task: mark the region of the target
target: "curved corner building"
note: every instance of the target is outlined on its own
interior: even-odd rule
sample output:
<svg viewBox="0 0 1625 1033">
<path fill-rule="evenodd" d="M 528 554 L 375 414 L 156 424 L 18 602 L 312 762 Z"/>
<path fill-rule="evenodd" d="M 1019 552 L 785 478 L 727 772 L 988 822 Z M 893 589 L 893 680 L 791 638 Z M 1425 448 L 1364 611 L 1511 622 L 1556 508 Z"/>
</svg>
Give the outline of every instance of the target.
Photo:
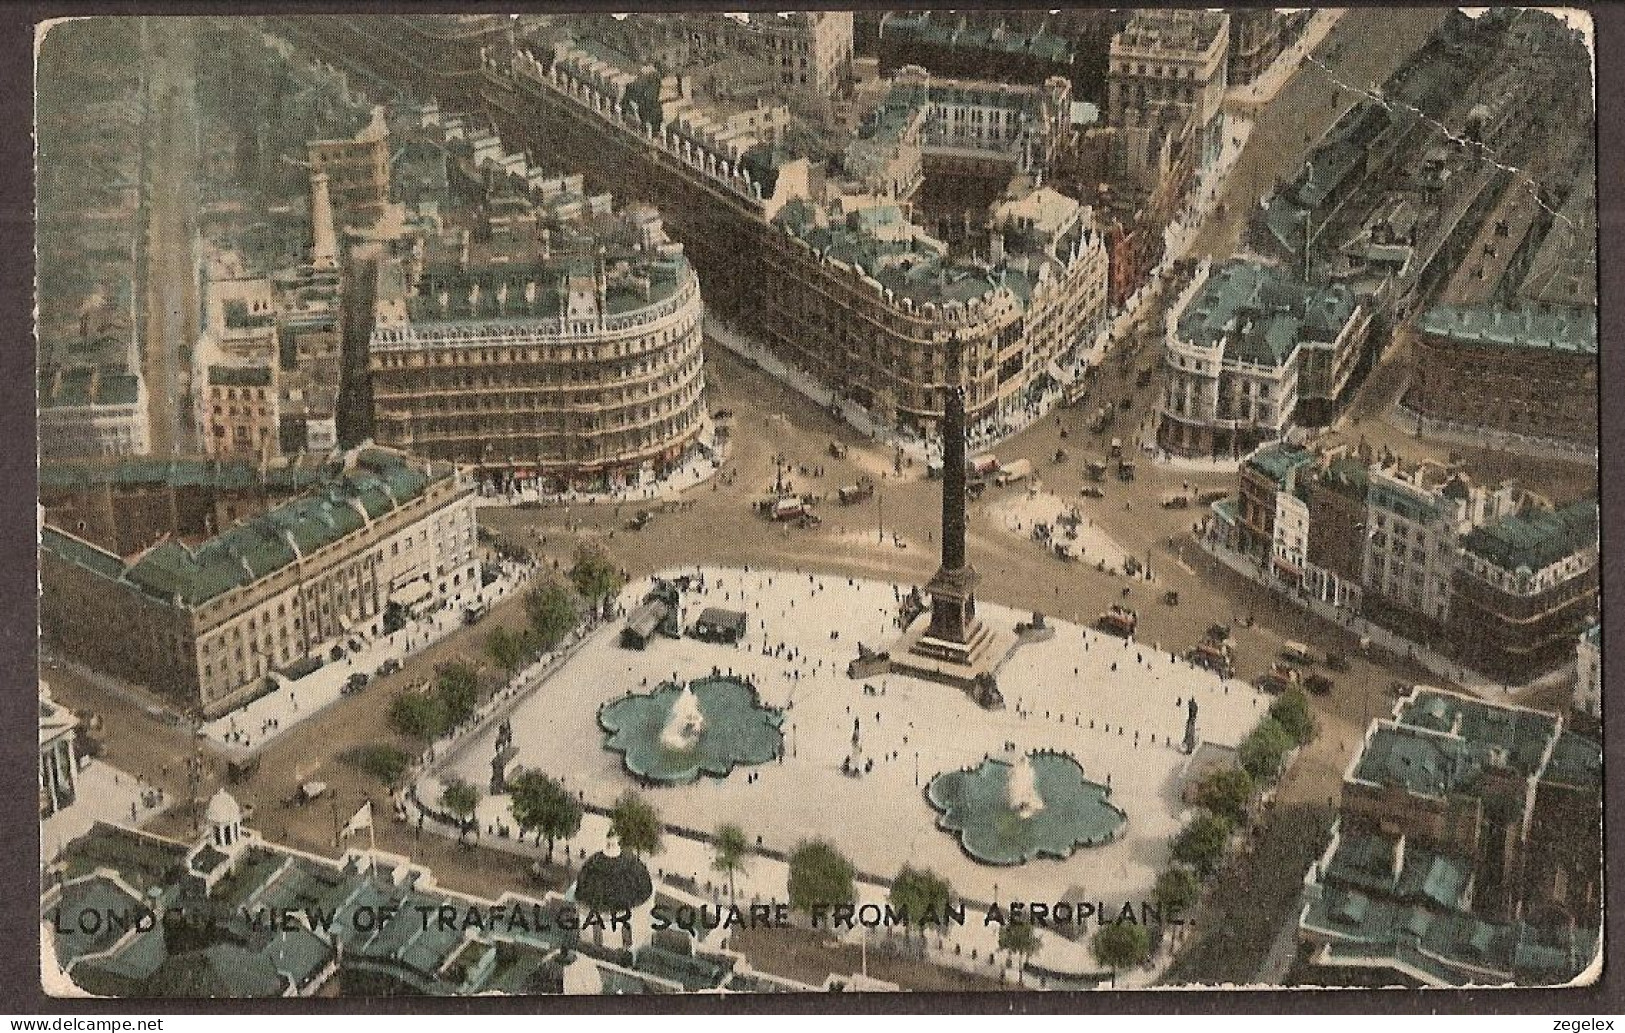
<svg viewBox="0 0 1625 1033">
<path fill-rule="evenodd" d="M 567 221 L 521 241 L 470 240 L 470 234 L 443 236 L 409 258 L 394 260 L 381 268 L 369 360 L 376 439 L 420 456 L 473 465 L 481 479 L 495 484 L 602 490 L 644 483 L 668 473 L 696 443 L 703 417 L 702 304 L 698 281 L 680 246 L 665 240 L 658 213 L 643 205 L 610 216 L 606 197 L 582 199 L 595 218 Z"/>
</svg>

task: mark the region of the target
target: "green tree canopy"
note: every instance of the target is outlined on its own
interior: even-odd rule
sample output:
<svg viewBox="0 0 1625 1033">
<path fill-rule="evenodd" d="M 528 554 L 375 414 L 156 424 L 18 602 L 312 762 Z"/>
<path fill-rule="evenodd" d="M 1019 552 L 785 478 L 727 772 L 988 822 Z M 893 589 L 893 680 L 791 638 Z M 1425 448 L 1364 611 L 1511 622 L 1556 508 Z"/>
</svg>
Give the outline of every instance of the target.
<svg viewBox="0 0 1625 1033">
<path fill-rule="evenodd" d="M 545 837 L 547 841 L 547 860 L 551 864 L 556 838 L 573 836 L 581 828 L 582 810 L 578 802 L 555 780 L 541 772 L 528 770 L 521 773 L 513 782 L 511 805 L 515 821 L 522 833 L 534 831 L 539 841 Z"/>
<path fill-rule="evenodd" d="M 397 746 L 387 743 L 369 743 L 350 748 L 341 755 L 344 760 L 372 775 L 385 785 L 392 788 L 396 786 L 411 763 L 411 755 Z M 393 711 L 390 718 L 393 724 Z"/>
<path fill-rule="evenodd" d="M 789 857 L 788 893 L 791 907 L 808 913 L 818 907 L 855 903 L 855 868 L 833 845 L 823 840 L 809 840 L 798 844 Z"/>
<path fill-rule="evenodd" d="M 1256 780 L 1266 780 L 1274 778 L 1279 772 L 1285 755 L 1295 744 L 1293 738 L 1284 726 L 1273 717 L 1265 717 L 1238 747 L 1238 756 L 1242 767 Z"/>
<path fill-rule="evenodd" d="M 527 644 L 523 635 L 498 625 L 488 633 L 485 640 L 485 650 L 490 659 L 510 677 L 523 665 L 526 658 Z"/>
<path fill-rule="evenodd" d="M 595 604 L 599 604 L 619 591 L 623 583 L 619 569 L 604 549 L 596 544 L 584 544 L 577 549 L 573 566 L 570 571 L 570 579 L 576 590 L 581 596 Z"/>
<path fill-rule="evenodd" d="M 1301 688 L 1293 687 L 1274 700 L 1269 709 L 1269 716 L 1277 721 L 1286 731 L 1296 744 L 1305 744 L 1313 738 L 1315 731 L 1315 723 L 1308 695 Z"/>
<path fill-rule="evenodd" d="M 467 662 L 455 661 L 438 667 L 436 673 L 436 691 L 444 707 L 447 720 L 452 727 L 460 724 L 472 716 L 479 702 L 479 683 L 477 670 Z"/>
<path fill-rule="evenodd" d="M 1187 911 L 1195 905 L 1200 895 L 1200 883 L 1194 872 L 1183 864 L 1173 864 L 1160 874 L 1153 889 L 1153 902 L 1163 910 L 1165 918 L 1177 913 Z"/>
<path fill-rule="evenodd" d="M 1254 780 L 1247 771 L 1239 767 L 1228 767 L 1212 771 L 1199 783 L 1196 793 L 1197 804 L 1225 817 L 1234 824 L 1240 824 L 1244 819 L 1255 788 Z"/>
<path fill-rule="evenodd" d="M 713 867 L 727 875 L 729 883 L 729 892 L 731 898 L 734 894 L 734 878 L 736 873 L 744 869 L 749 846 L 746 834 L 737 824 L 725 823 L 715 829 L 713 840 L 714 859 Z"/>
<path fill-rule="evenodd" d="M 951 888 L 945 879 L 932 870 L 922 868 L 917 869 L 905 864 L 894 879 L 889 895 L 889 904 L 906 915 L 908 924 L 923 928 L 924 923 L 933 917 L 940 920 L 951 899 Z"/>
<path fill-rule="evenodd" d="M 440 803 L 447 811 L 465 820 L 473 816 L 481 795 L 479 788 L 461 779 L 453 778 L 443 786 Z"/>
<path fill-rule="evenodd" d="M 1192 867 L 1205 878 L 1215 872 L 1223 856 L 1233 827 L 1229 820 L 1220 815 L 1204 811 L 1192 818 L 1174 839 L 1171 850 L 1174 859 Z"/>
<path fill-rule="evenodd" d="M 403 734 L 422 740 L 431 740 L 443 734 L 449 726 L 444 704 L 437 694 L 409 690 L 399 694 L 391 701 L 388 717 L 390 725 Z"/>
<path fill-rule="evenodd" d="M 662 835 L 662 825 L 658 814 L 654 807 L 636 792 L 627 791 L 618 798 L 611 812 L 611 831 L 619 841 L 622 849 L 641 856 L 649 856 L 661 851 Z"/>
<path fill-rule="evenodd" d="M 563 583 L 550 578 L 546 583 L 530 590 L 524 598 L 525 610 L 538 647 L 544 651 L 554 649 L 577 624 L 579 616 L 569 590 Z"/>
<path fill-rule="evenodd" d="M 1034 928 L 1028 921 L 1006 921 L 1000 928 L 998 939 L 998 946 L 1006 951 L 1025 956 L 1032 954 L 1038 948 L 1038 939 Z"/>
<path fill-rule="evenodd" d="M 1150 953 L 1150 938 L 1147 929 L 1141 924 L 1120 922 L 1106 926 L 1098 931 L 1092 941 L 1092 950 L 1097 960 L 1103 965 L 1115 972 L 1140 966 L 1148 960 Z"/>
</svg>

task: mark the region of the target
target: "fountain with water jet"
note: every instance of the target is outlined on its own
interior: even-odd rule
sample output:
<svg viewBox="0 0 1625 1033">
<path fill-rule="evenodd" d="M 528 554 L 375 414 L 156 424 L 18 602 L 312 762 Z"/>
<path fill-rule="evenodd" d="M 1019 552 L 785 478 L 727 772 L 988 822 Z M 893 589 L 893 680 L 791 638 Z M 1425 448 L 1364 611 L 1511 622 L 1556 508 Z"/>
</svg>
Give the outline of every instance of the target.
<svg viewBox="0 0 1625 1033">
<path fill-rule="evenodd" d="M 668 784 L 690 783 L 703 774 L 725 778 L 735 766 L 764 764 L 776 758 L 783 749 L 782 711 L 762 705 L 752 684 L 734 676 L 712 676 L 681 685 L 668 682 L 645 694 L 628 694 L 601 707 L 598 722 L 606 733 L 605 748 L 621 753 L 625 770 L 641 779 Z"/>
<path fill-rule="evenodd" d="M 1017 865 L 1041 857 L 1064 859 L 1080 847 L 1103 845 L 1115 839 L 1128 819 L 1125 813 L 1109 801 L 1109 788 L 1085 778 L 1080 764 L 1069 754 L 1044 750 L 1018 756 L 1013 762 L 989 758 L 977 767 L 939 773 L 926 788 L 927 801 L 939 812 L 938 827 L 957 835 L 965 852 L 978 862 L 995 865 Z"/>
</svg>

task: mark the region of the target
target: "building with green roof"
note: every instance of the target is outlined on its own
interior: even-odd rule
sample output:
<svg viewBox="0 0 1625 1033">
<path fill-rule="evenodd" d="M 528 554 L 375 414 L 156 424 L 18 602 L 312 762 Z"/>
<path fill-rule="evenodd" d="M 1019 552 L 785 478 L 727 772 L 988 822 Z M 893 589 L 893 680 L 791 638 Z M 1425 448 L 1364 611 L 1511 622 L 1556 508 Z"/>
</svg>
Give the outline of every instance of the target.
<svg viewBox="0 0 1625 1033">
<path fill-rule="evenodd" d="M 1476 307 L 1437 306 L 1424 312 L 1417 322 L 1418 364 L 1402 402 L 1413 412 L 1433 420 L 1531 438 L 1552 439 L 1590 449 L 1597 446 L 1598 354 L 1598 319 L 1595 305 L 1525 303 L 1514 307 L 1495 305 Z"/>
<path fill-rule="evenodd" d="M 1473 529 L 1462 538 L 1461 556 L 1454 576 L 1451 633 L 1459 651 L 1475 658 L 1475 666 L 1511 683 L 1522 683 L 1570 660 L 1576 639 L 1594 620 L 1598 600 L 1599 510 L 1595 499 L 1582 499 L 1558 509 L 1530 507 Z"/>
<path fill-rule="evenodd" d="M 146 391 L 142 378 L 122 365 L 42 366 L 37 385 L 39 442 L 41 460 L 79 457 L 140 455 L 150 450 Z"/>
<path fill-rule="evenodd" d="M 1296 424 L 1318 425 L 1329 421 L 1352 376 L 1370 317 L 1367 309 L 1344 285 L 1309 285 L 1281 269 L 1255 261 L 1237 260 L 1214 266 L 1205 261 L 1174 305 L 1176 316 L 1164 344 L 1165 394 L 1159 409 L 1158 441 L 1165 448 L 1179 455 L 1239 458 L 1262 442 L 1280 439 Z"/>
<path fill-rule="evenodd" d="M 650 482 L 676 469 L 698 447 L 704 418 L 701 286 L 681 246 L 667 238 L 660 211 L 644 203 L 615 211 L 609 194 L 587 194 L 579 176 L 547 178 L 522 155 L 513 155 L 510 173 L 474 187 L 485 204 L 445 213 L 457 229 L 424 239 L 421 256 L 386 260 L 380 269 L 368 355 L 373 434 L 379 442 L 429 458 L 468 465 L 501 487 L 538 483 L 548 489 L 614 490 Z M 576 47 L 582 68 L 603 89 L 626 78 L 588 48 Z M 501 156 L 502 142 L 493 136 L 482 143 Z"/>
<path fill-rule="evenodd" d="M 335 860 L 267 842 L 251 831 L 238 831 L 221 847 L 213 824 L 196 843 L 169 839 L 117 825 L 99 823 L 67 846 L 45 875 L 40 911 L 48 955 L 67 979 L 84 991 L 114 997 L 259 998 L 370 995 L 386 992 L 439 996 L 714 991 L 724 987 L 808 993 L 822 988 L 756 971 L 741 955 L 677 927 L 652 929 L 653 906 L 673 915 L 679 906 L 698 907 L 699 899 L 644 878 L 644 907 L 631 911 L 618 905 L 601 910 L 563 894 L 506 893 L 493 901 L 439 887 L 431 870 L 396 854 L 351 849 Z M 632 948 L 624 947 L 619 929 L 640 923 Z"/>
<path fill-rule="evenodd" d="M 366 445 L 329 464 L 281 472 L 278 479 L 297 493 L 200 536 L 183 535 L 178 525 L 126 555 L 115 551 L 116 540 L 98 544 L 67 528 L 48 524 L 41 534 L 42 632 L 92 667 L 170 694 L 182 705 L 215 717 L 267 690 L 268 677 L 324 650 L 332 640 L 360 632 L 379 633 L 385 609 L 476 599 L 479 589 L 471 483 L 450 466 L 412 459 L 398 452 Z M 170 489 L 178 482 L 230 483 L 232 466 L 197 463 L 143 463 L 132 479 Z M 97 479 L 105 492 L 121 477 L 115 469 L 60 470 L 59 479 Z M 110 640 L 108 627 L 122 631 Z"/>
<path fill-rule="evenodd" d="M 1346 773 L 1340 809 L 1329 846 L 1306 876 L 1299 923 L 1300 957 L 1328 972 L 1318 978 L 1362 982 L 1361 971 L 1425 986 L 1544 985 L 1572 980 L 1596 955 L 1601 907 L 1601 749 L 1596 743 L 1565 730 L 1558 715 L 1420 686 L 1395 706 L 1393 718 L 1374 721 Z"/>
</svg>

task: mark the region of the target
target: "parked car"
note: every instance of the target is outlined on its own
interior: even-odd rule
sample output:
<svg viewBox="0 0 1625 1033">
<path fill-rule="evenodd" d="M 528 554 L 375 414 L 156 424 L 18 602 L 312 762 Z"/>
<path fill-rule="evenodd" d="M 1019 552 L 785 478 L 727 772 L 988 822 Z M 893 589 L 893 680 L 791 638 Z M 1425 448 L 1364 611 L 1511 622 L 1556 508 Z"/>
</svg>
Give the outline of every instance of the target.
<svg viewBox="0 0 1625 1033">
<path fill-rule="evenodd" d="M 1287 660 L 1302 665 L 1311 665 L 1315 663 L 1315 655 L 1312 649 L 1304 643 L 1293 641 L 1288 641 L 1284 645 L 1280 655 Z"/>
<path fill-rule="evenodd" d="M 1330 693 L 1334 686 L 1333 680 L 1326 676 L 1318 673 L 1311 673 L 1304 680 L 1304 685 L 1308 691 L 1317 695 L 1324 695 Z"/>
<path fill-rule="evenodd" d="M 1093 499 L 1099 499 L 1104 498 L 1105 494 L 1102 489 L 1093 485 L 1089 485 L 1082 488 L 1080 491 L 1081 496 Z"/>
</svg>

